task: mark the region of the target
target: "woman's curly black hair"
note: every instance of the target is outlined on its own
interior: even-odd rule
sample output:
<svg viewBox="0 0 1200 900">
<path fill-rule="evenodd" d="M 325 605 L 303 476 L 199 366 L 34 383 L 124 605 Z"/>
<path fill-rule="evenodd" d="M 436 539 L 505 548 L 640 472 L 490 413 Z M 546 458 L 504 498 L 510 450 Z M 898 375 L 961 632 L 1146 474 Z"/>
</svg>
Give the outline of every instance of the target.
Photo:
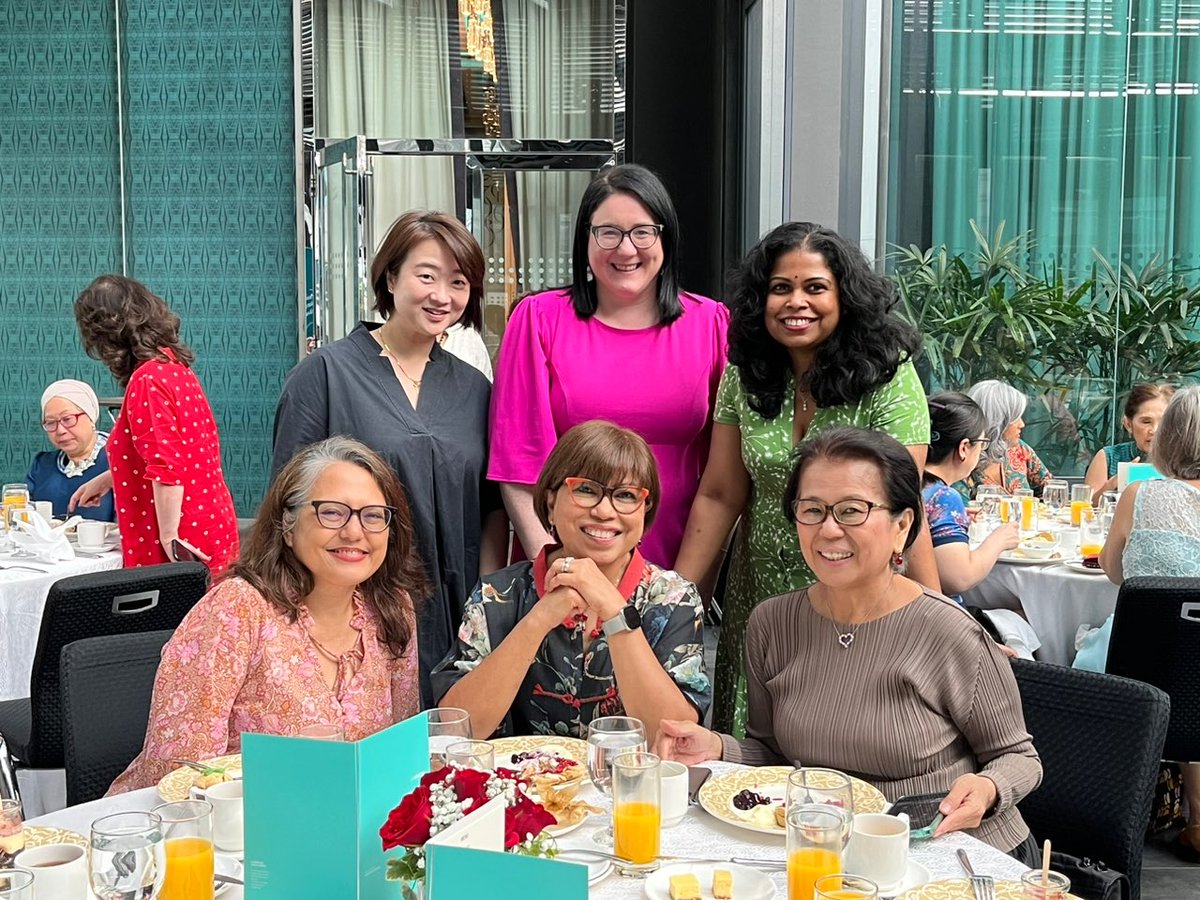
<svg viewBox="0 0 1200 900">
<path fill-rule="evenodd" d="M 767 420 L 779 416 L 792 370 L 788 351 L 771 337 L 766 328 L 765 313 L 770 279 L 779 257 L 798 248 L 820 254 L 837 282 L 840 318 L 834 333 L 818 348 L 806 384 L 818 406 L 829 407 L 858 402 L 867 393 L 891 381 L 902 363 L 915 357 L 921 345 L 918 333 L 892 312 L 897 302 L 891 280 L 873 271 L 862 252 L 838 233 L 812 222 L 790 222 L 771 230 L 730 273 L 730 300 L 729 361 L 738 366 L 749 405 Z"/>
</svg>

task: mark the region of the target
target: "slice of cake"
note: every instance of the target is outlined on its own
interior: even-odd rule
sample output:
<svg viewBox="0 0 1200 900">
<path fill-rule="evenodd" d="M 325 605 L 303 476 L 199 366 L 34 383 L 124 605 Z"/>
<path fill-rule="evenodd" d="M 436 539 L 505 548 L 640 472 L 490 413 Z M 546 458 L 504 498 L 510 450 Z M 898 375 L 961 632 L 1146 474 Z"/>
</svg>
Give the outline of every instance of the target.
<svg viewBox="0 0 1200 900">
<path fill-rule="evenodd" d="M 731 900 L 732 896 L 733 879 L 731 871 L 720 869 L 714 869 L 712 883 L 712 893 L 715 900 Z"/>
<path fill-rule="evenodd" d="M 670 900 L 700 900 L 700 885 L 697 876 L 691 873 L 671 876 L 669 880 L 670 884 L 669 889 Z"/>
</svg>

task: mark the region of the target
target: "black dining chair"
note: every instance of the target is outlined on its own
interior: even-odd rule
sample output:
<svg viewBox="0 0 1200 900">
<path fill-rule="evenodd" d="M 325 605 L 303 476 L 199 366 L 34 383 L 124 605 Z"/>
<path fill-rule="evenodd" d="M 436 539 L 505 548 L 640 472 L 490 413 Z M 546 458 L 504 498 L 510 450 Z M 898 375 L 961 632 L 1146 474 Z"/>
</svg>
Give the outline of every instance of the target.
<svg viewBox="0 0 1200 900">
<path fill-rule="evenodd" d="M 1020 812 L 1039 843 L 1048 838 L 1057 851 L 1103 863 L 1128 877 L 1131 891 L 1128 900 L 1139 900 L 1143 846 L 1171 705 L 1166 693 L 1143 682 L 1040 662 L 1012 660 L 1012 667 L 1020 692 L 1026 725 L 1043 765 L 1042 784 L 1019 803 Z"/>
<path fill-rule="evenodd" d="M 60 688 L 60 660 L 63 646 L 88 637 L 175 629 L 186 614 L 204 594 L 208 587 L 209 571 L 202 563 L 170 563 L 161 565 L 93 573 L 61 579 L 51 586 L 43 613 L 31 678 L 31 697 L 0 702 L 0 734 L 4 735 L 9 751 L 18 768 L 52 769 L 64 766 L 62 714 Z"/>
<path fill-rule="evenodd" d="M 155 631 L 87 638 L 67 644 L 62 650 L 60 670 L 67 805 L 72 806 L 99 798 L 141 750 L 145 737 L 154 682 L 163 646 L 172 634 L 171 630 Z"/>
<path fill-rule="evenodd" d="M 1200 578 L 1136 577 L 1125 580 L 1119 591 L 1105 671 L 1151 684 L 1166 692 L 1171 701 L 1171 716 L 1163 753 L 1163 759 L 1184 762 L 1200 761 L 1200 606 Z"/>
</svg>

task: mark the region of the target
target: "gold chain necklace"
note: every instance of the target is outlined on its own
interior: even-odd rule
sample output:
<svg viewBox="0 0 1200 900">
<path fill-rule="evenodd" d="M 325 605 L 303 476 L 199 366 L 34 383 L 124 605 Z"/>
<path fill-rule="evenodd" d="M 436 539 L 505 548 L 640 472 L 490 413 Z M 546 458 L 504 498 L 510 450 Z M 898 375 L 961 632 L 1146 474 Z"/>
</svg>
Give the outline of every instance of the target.
<svg viewBox="0 0 1200 900">
<path fill-rule="evenodd" d="M 399 369 L 401 373 L 416 389 L 420 389 L 423 379 L 419 380 L 411 377 L 404 368 L 397 355 L 391 349 L 383 337 L 381 331 L 377 335 L 380 342 L 384 350 L 388 354 Z"/>
</svg>

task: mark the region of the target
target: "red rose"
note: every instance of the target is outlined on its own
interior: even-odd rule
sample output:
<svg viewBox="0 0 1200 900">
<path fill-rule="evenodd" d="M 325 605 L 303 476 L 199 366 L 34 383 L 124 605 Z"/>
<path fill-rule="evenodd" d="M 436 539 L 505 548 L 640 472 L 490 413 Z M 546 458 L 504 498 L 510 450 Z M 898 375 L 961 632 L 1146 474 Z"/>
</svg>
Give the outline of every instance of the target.
<svg viewBox="0 0 1200 900">
<path fill-rule="evenodd" d="M 505 850 L 510 849 L 525 840 L 528 835 L 537 835 L 547 827 L 556 824 L 557 819 L 540 804 L 534 802 L 519 792 L 515 804 L 506 810 L 505 821 Z"/>
<path fill-rule="evenodd" d="M 455 794 L 460 802 L 469 798 L 475 801 L 470 808 L 475 810 L 487 800 L 487 785 L 493 773 L 474 769 L 461 769 L 456 772 L 454 783 Z"/>
<path fill-rule="evenodd" d="M 428 787 L 435 783 L 442 783 L 452 774 L 456 771 L 453 767 L 445 766 L 441 768 L 430 772 L 422 776 L 419 783 L 421 787 Z"/>
<path fill-rule="evenodd" d="M 432 816 L 432 805 L 429 787 L 423 784 L 403 799 L 399 806 L 392 810 L 380 831 L 384 852 L 399 846 L 414 847 L 423 845 L 430 838 L 430 823 Z"/>
</svg>

